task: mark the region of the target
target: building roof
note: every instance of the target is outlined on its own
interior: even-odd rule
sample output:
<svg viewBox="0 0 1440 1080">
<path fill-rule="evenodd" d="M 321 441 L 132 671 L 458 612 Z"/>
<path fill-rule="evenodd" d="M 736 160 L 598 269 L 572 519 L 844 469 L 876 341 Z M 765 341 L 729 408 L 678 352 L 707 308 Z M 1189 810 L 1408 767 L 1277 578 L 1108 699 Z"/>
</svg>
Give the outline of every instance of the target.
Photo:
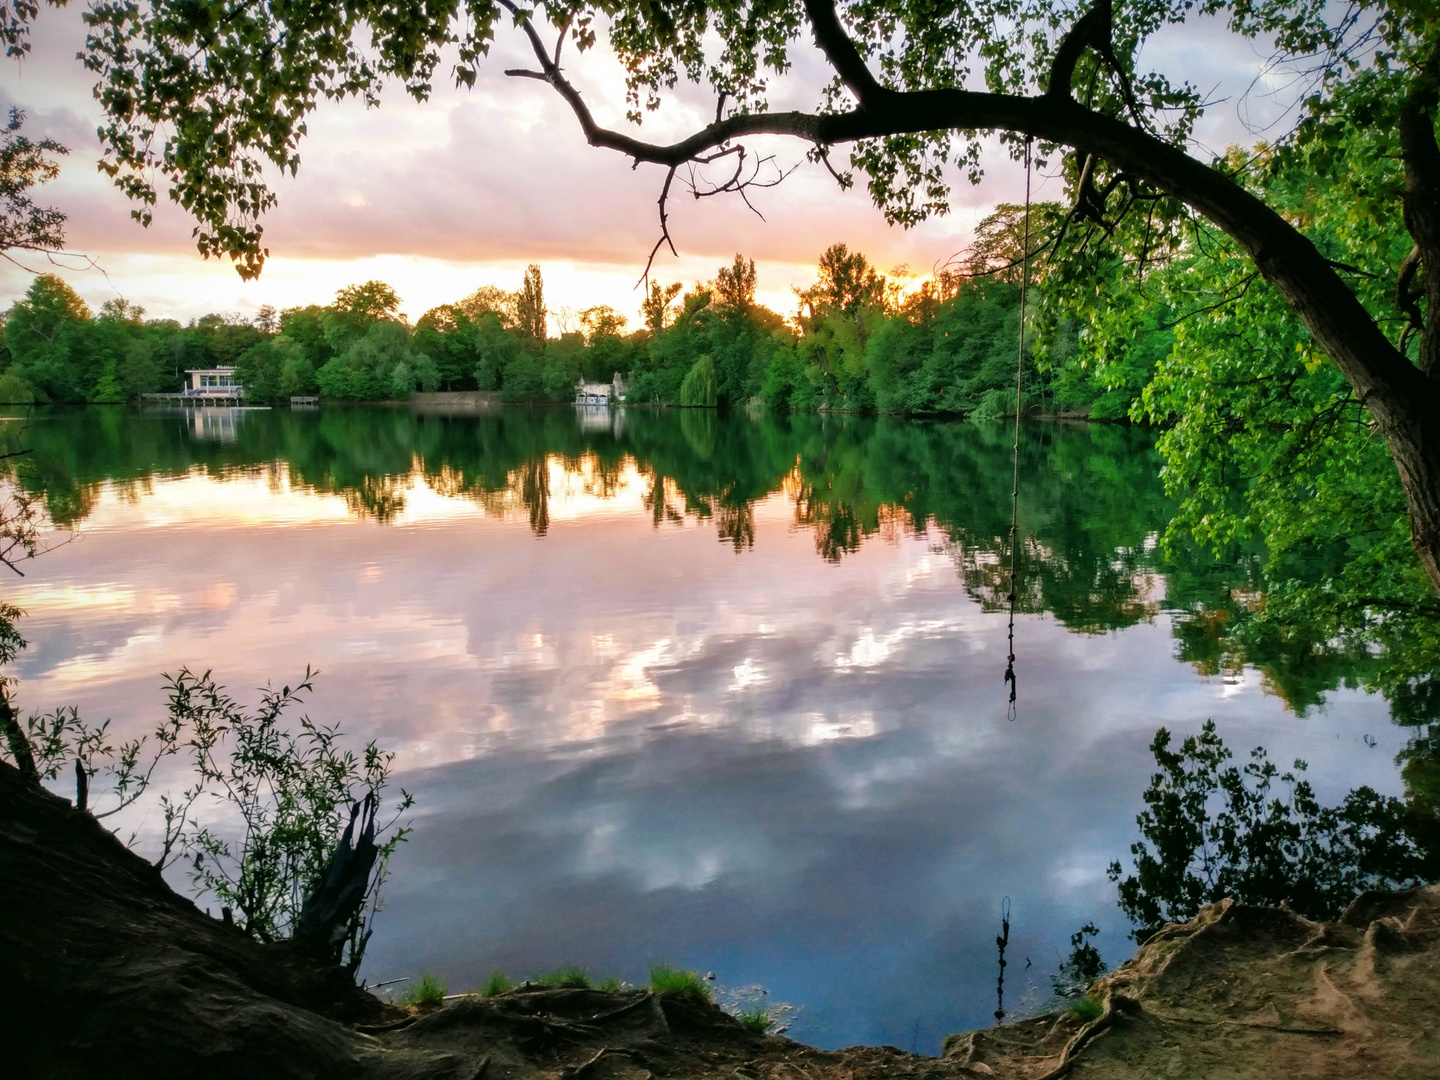
<svg viewBox="0 0 1440 1080">
<path fill-rule="evenodd" d="M 185 369 L 185 374 L 233 374 L 237 369 L 233 366 L 223 366 L 219 367 L 194 369 Z"/>
</svg>

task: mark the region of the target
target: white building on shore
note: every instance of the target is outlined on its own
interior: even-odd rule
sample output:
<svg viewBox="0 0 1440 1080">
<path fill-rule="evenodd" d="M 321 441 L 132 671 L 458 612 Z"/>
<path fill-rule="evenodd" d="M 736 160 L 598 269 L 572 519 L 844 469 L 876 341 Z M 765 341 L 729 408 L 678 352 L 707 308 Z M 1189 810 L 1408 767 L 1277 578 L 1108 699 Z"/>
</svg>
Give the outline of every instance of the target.
<svg viewBox="0 0 1440 1080">
<path fill-rule="evenodd" d="M 244 388 L 235 378 L 235 366 L 204 369 L 187 369 L 186 374 L 189 378 L 190 384 L 184 391 L 185 396 L 214 396 L 241 397 Z"/>
<path fill-rule="evenodd" d="M 582 379 L 576 383 L 575 405 L 598 406 L 624 402 L 629 388 L 628 380 L 617 372 L 610 383 L 588 382 Z"/>
<path fill-rule="evenodd" d="M 594 383 L 586 382 L 582 379 L 576 384 L 576 391 L 575 404 L 580 405 L 594 406 L 609 405 L 611 398 L 611 383 Z"/>
</svg>

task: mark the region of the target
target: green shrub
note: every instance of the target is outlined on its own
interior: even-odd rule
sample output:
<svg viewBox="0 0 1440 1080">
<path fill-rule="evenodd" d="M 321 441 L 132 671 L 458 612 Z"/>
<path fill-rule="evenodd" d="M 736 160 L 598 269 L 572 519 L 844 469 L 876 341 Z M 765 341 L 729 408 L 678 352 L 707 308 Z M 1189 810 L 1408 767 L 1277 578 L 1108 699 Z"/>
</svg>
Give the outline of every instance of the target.
<svg viewBox="0 0 1440 1080">
<path fill-rule="evenodd" d="M 442 1005 L 448 988 L 446 982 L 429 973 L 424 973 L 418 982 L 408 989 L 402 999 L 402 1004 L 419 1007 L 434 1007 Z"/>
<path fill-rule="evenodd" d="M 735 1017 L 741 1026 L 747 1030 L 762 1035 L 768 1032 L 774 1021 L 767 1010 L 762 1007 L 740 1011 Z"/>
<path fill-rule="evenodd" d="M 693 365 L 682 382 L 679 393 L 679 402 L 682 406 L 714 408 L 717 403 L 717 376 L 713 358 L 708 354 L 704 354 Z"/>
<path fill-rule="evenodd" d="M 1104 1006 L 1100 1000 L 1090 995 L 1086 995 L 1074 1000 L 1068 1007 L 1069 1014 L 1082 1022 L 1087 1023 L 1099 1018 L 1104 1013 Z"/>
<path fill-rule="evenodd" d="M 616 992 L 623 989 L 623 983 L 617 976 L 607 976 L 598 983 L 595 988 L 600 991 L 609 992 Z"/>
<path fill-rule="evenodd" d="M 13 365 L 0 377 L 0 403 L 9 404 L 30 404 L 36 400 L 35 391 L 25 379 L 17 367 Z"/>
<path fill-rule="evenodd" d="M 347 748 L 338 726 L 322 726 L 303 716 L 294 724 L 286 716 L 313 688 L 310 668 L 297 685 L 263 689 L 259 708 L 252 712 L 231 697 L 209 670 L 197 675 L 184 668 L 164 678 L 169 697 L 166 715 L 152 735 L 115 747 L 107 721 L 92 727 L 72 705 L 26 718 L 20 741 L 31 749 L 40 778 L 53 781 L 77 766 L 91 779 L 90 791 L 107 793 L 108 806 L 91 801 L 88 810 L 101 820 L 150 796 L 151 777 L 168 758 L 188 759 L 191 780 L 183 791 L 159 796 L 150 810 L 163 824 L 155 867 L 184 869 L 196 894 L 231 910 L 236 927 L 263 943 L 302 935 L 306 900 L 318 893 L 342 837 L 348 845 L 369 831 L 378 852 L 361 903 L 342 926 L 327 929 L 329 960 L 354 973 L 361 964 L 391 856 L 410 829 L 397 823 L 414 801 L 403 791 L 390 821 L 376 821 L 394 756 L 372 742 L 357 750 Z M 213 806 L 212 798 L 230 811 L 209 820 L 227 823 L 225 827 L 198 822 L 199 807 Z M 329 930 L 343 931 L 338 942 Z"/>
<path fill-rule="evenodd" d="M 710 986 L 697 972 L 680 970 L 664 964 L 657 964 L 650 967 L 650 988 L 658 993 L 692 1000 L 709 1002 L 710 998 Z"/>
<path fill-rule="evenodd" d="M 515 982 L 502 972 L 496 971 L 491 974 L 482 985 L 479 991 L 480 995 L 487 998 L 503 994 L 515 988 Z"/>
<path fill-rule="evenodd" d="M 586 989 L 592 989 L 592 984 L 589 975 L 583 968 L 571 966 L 537 976 L 532 980 L 538 985 L 557 988 Z"/>
</svg>

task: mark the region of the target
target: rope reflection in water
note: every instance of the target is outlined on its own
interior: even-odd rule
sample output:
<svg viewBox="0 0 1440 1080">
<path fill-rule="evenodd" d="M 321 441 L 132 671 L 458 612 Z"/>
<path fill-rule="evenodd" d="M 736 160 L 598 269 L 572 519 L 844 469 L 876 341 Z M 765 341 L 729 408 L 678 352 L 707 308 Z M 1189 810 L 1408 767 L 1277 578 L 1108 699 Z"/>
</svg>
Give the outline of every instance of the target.
<svg viewBox="0 0 1440 1080">
<path fill-rule="evenodd" d="M 1020 457 L 1021 418 L 1023 409 L 1022 391 L 1025 338 L 1024 328 L 1029 256 L 1029 221 L 1031 205 L 1031 141 L 1027 138 L 1025 152 L 1026 186 L 1022 249 L 1022 275 L 1019 306 L 1012 490 L 1012 519 L 1009 538 L 1010 554 L 1008 606 L 1009 610 L 1007 664 L 1004 680 L 1009 686 L 1007 719 L 1013 721 L 1016 716 L 1017 685 L 1015 667 L 1014 631 L 1017 600 L 1018 488 Z M 1003 949 L 1002 945 L 1002 983 L 1003 979 Z"/>
<path fill-rule="evenodd" d="M 1002 919 L 1001 932 L 996 938 L 998 953 L 997 1008 L 994 1014 L 997 1025 L 1001 1023 L 1005 1014 L 1003 1006 L 1004 984 L 1005 969 L 1007 965 L 1005 954 L 1008 942 L 1010 928 L 1010 898 L 1007 896 L 1002 899 Z"/>
</svg>

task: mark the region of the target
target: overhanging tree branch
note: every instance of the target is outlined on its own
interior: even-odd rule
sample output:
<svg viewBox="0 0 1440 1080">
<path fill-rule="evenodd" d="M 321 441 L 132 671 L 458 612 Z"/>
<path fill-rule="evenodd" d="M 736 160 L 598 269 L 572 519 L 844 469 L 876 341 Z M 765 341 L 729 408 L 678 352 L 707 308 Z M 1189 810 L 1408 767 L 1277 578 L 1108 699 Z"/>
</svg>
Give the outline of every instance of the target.
<svg viewBox="0 0 1440 1080">
<path fill-rule="evenodd" d="M 1230 178 L 1152 134 L 1057 95 L 1025 96 L 949 88 L 899 92 L 881 87 L 867 71 L 827 0 L 806 0 L 818 41 L 842 78 L 862 100 L 860 107 L 839 113 L 763 112 L 731 115 L 671 144 L 649 143 L 598 124 L 575 87 L 552 62 L 540 37 L 512 0 L 498 0 L 521 22 L 546 78 L 571 107 L 589 144 L 619 151 L 636 161 L 675 167 L 750 134 L 791 136 L 824 146 L 895 135 L 945 130 L 1010 131 L 1073 148 L 1108 161 L 1139 181 L 1177 199 L 1217 225 L 1250 255 L 1262 275 L 1278 290 L 1373 411 L 1401 410 L 1427 379 L 1399 353 L 1311 241 L 1267 205 Z"/>
<path fill-rule="evenodd" d="M 881 85 L 870 71 L 857 47 L 841 25 L 833 0 L 805 0 L 805 6 L 816 42 L 847 88 L 852 93 L 862 109 L 883 105 L 897 93 Z"/>
<path fill-rule="evenodd" d="M 668 183 L 677 167 L 753 134 L 793 136 L 822 149 L 864 140 L 947 131 L 976 132 L 1005 131 L 1061 146 L 1109 163 L 1130 182 L 1174 198 L 1216 226 L 1238 244 L 1334 363 L 1384 434 L 1409 500 L 1415 549 L 1436 588 L 1440 590 L 1440 403 L 1431 373 L 1440 354 L 1440 321 L 1432 316 L 1425 331 L 1421 368 L 1409 363 L 1311 240 L 1233 178 L 1144 129 L 1132 96 L 1125 94 L 1135 125 L 1078 103 L 1061 86 L 1080 54 L 1106 26 L 1103 9 L 1081 34 L 1078 25 L 1061 47 L 1049 92 L 1036 96 L 945 88 L 902 91 L 880 85 L 842 25 L 833 0 L 804 0 L 816 42 L 858 105 L 834 113 L 754 112 L 722 117 L 677 143 L 650 143 L 599 125 L 577 91 L 554 64 L 531 25 L 510 0 L 499 0 L 525 28 L 544 76 L 571 106 L 589 144 L 618 150 L 636 161 L 665 165 Z M 1407 182 L 1406 221 L 1421 250 L 1429 308 L 1440 311 L 1440 152 L 1434 140 L 1433 115 L 1440 86 L 1439 48 L 1413 85 L 1401 123 Z M 1106 36 L 1097 50 L 1129 86 Z"/>
</svg>

